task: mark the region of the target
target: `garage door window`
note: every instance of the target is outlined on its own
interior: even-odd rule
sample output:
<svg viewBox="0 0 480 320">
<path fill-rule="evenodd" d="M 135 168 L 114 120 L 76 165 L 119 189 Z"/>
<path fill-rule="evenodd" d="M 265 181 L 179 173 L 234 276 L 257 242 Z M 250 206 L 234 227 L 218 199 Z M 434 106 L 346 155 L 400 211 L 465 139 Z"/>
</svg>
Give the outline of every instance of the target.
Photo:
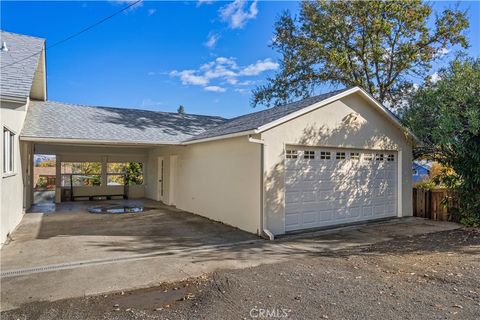
<svg viewBox="0 0 480 320">
<path fill-rule="evenodd" d="M 372 154 L 368 153 L 365 153 L 363 157 L 363 160 L 366 161 L 372 161 L 373 157 Z"/>
<path fill-rule="evenodd" d="M 305 151 L 304 152 L 304 159 L 315 159 L 315 151 L 307 150 Z"/>
<path fill-rule="evenodd" d="M 350 155 L 350 159 L 353 160 L 359 160 L 360 158 L 360 154 L 357 152 L 351 152 Z"/>
<path fill-rule="evenodd" d="M 395 159 L 394 155 L 393 154 L 389 154 L 387 157 L 387 161 L 394 161 Z"/>
<path fill-rule="evenodd" d="M 336 152 L 336 159 L 339 160 L 343 160 L 347 157 L 346 156 L 345 152 Z"/>
<path fill-rule="evenodd" d="M 297 159 L 298 155 L 298 154 L 297 150 L 286 150 L 286 158 L 289 159 Z"/>
<path fill-rule="evenodd" d="M 320 158 L 326 160 L 330 160 L 331 158 L 331 153 L 326 151 L 321 151 L 320 156 Z"/>
<path fill-rule="evenodd" d="M 384 161 L 384 154 L 376 154 L 375 160 L 378 161 Z"/>
</svg>

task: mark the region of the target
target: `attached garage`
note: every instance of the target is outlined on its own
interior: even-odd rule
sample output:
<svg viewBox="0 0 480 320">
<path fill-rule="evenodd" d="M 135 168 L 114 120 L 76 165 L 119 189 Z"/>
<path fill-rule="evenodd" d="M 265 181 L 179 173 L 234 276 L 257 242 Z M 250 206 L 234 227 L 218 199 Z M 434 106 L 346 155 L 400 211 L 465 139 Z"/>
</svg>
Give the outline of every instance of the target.
<svg viewBox="0 0 480 320">
<path fill-rule="evenodd" d="M 303 148 L 292 146 L 287 146 L 285 160 L 285 232 L 338 225 L 397 216 L 397 153 L 393 151 L 380 151 L 360 149 L 322 148 Z"/>
<path fill-rule="evenodd" d="M 264 184 L 263 207 L 263 225 L 270 233 L 275 235 L 301 231 L 412 215 L 412 196 L 411 173 L 412 147 L 416 140 L 410 132 L 404 128 L 396 117 L 363 90 L 359 88 L 352 88 L 316 101 L 302 100 L 303 105 L 293 104 L 286 106 L 296 110 L 261 127 L 258 136 L 263 145 Z"/>
</svg>

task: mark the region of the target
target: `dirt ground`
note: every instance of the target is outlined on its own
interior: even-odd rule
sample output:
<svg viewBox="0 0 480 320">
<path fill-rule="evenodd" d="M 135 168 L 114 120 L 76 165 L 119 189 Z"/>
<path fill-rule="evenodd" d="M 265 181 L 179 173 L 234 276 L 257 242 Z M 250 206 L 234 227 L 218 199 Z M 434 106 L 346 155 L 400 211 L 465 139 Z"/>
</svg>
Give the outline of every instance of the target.
<svg viewBox="0 0 480 320">
<path fill-rule="evenodd" d="M 128 292 L 50 302 L 39 302 L 27 304 L 19 309 L 1 313 L 1 319 L 252 319 L 284 318 L 292 319 L 480 319 L 480 229 L 459 229 L 424 235 L 402 238 L 374 245 L 301 259 L 293 259 L 285 262 L 244 269 L 218 272 L 184 282 Z"/>
</svg>

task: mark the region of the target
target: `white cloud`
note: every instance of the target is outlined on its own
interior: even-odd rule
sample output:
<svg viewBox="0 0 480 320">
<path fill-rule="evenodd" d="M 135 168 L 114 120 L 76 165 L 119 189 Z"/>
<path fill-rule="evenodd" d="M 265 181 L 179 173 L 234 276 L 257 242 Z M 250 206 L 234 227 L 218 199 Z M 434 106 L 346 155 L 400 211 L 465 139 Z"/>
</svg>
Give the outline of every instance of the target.
<svg viewBox="0 0 480 320">
<path fill-rule="evenodd" d="M 221 36 L 215 33 L 210 33 L 207 39 L 207 40 L 204 44 L 207 48 L 211 49 L 215 48 L 215 47 L 217 43 Z"/>
<path fill-rule="evenodd" d="M 203 89 L 206 91 L 215 92 L 225 92 L 226 90 L 227 89 L 219 86 L 207 86 Z"/>
<path fill-rule="evenodd" d="M 247 21 L 256 18 L 258 13 L 257 2 L 258 1 L 254 0 L 249 6 L 247 1 L 243 0 L 236 0 L 221 8 L 219 12 L 221 19 L 229 24 L 230 28 L 234 29 L 238 29 L 242 28 L 246 25 Z"/>
<path fill-rule="evenodd" d="M 430 77 L 430 81 L 433 83 L 434 83 L 438 82 L 441 78 L 439 74 L 437 73 L 439 72 L 437 72 L 433 73 Z"/>
<path fill-rule="evenodd" d="M 242 70 L 241 74 L 244 75 L 250 76 L 254 76 L 259 74 L 265 71 L 274 70 L 278 69 L 279 65 L 278 63 L 274 62 L 269 58 L 262 60 L 258 60 L 255 64 L 251 64 Z"/>
<path fill-rule="evenodd" d="M 204 89 L 208 91 L 223 92 L 224 86 L 231 86 L 234 88 L 240 88 L 254 85 L 257 81 L 248 78 L 257 76 L 264 72 L 278 69 L 279 64 L 268 58 L 263 60 L 259 60 L 252 64 L 245 66 L 238 65 L 235 58 L 229 57 L 219 57 L 214 60 L 201 65 L 195 70 L 191 69 L 179 71 L 175 70 L 168 73 L 171 77 L 178 77 L 184 85 L 195 85 L 205 87 Z M 160 73 L 154 72 L 149 72 L 148 75 L 155 75 Z"/>
<path fill-rule="evenodd" d="M 234 91 L 242 94 L 246 94 L 247 93 L 251 91 L 243 88 L 235 88 Z"/>
<path fill-rule="evenodd" d="M 199 75 L 195 75 L 195 70 L 184 70 L 179 72 L 175 70 L 171 72 L 170 73 L 171 76 L 177 76 L 181 78 L 182 84 L 187 85 L 203 85 L 201 86 L 207 85 L 209 81 L 206 77 Z"/>
<path fill-rule="evenodd" d="M 148 9 L 148 16 L 150 16 L 154 15 L 157 11 L 157 9 L 151 8 L 152 9 Z"/>
<path fill-rule="evenodd" d="M 202 5 L 204 4 L 208 5 L 213 3 L 215 1 L 211 0 L 198 0 L 197 3 L 197 7 Z"/>
</svg>

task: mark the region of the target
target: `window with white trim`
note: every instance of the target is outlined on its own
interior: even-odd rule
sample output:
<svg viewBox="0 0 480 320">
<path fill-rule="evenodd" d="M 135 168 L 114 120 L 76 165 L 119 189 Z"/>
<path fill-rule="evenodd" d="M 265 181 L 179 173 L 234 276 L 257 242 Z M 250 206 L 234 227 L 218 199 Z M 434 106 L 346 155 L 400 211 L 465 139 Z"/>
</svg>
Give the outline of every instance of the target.
<svg viewBox="0 0 480 320">
<path fill-rule="evenodd" d="M 393 154 L 389 154 L 387 157 L 387 161 L 394 161 L 395 159 L 394 155 Z"/>
<path fill-rule="evenodd" d="M 384 154 L 376 154 L 375 159 L 377 161 L 384 161 Z"/>
<path fill-rule="evenodd" d="M 336 159 L 339 160 L 343 160 L 347 157 L 346 156 L 345 152 L 336 152 Z"/>
<path fill-rule="evenodd" d="M 321 151 L 320 155 L 320 159 L 328 160 L 331 159 L 331 153 L 328 151 Z"/>
<path fill-rule="evenodd" d="M 286 158 L 289 159 L 297 159 L 298 157 L 298 151 L 296 150 L 286 150 Z"/>
<path fill-rule="evenodd" d="M 363 160 L 366 161 L 372 161 L 373 157 L 372 154 L 368 153 L 365 153 L 363 156 Z"/>
<path fill-rule="evenodd" d="M 357 152 L 351 152 L 350 155 L 350 159 L 353 160 L 359 160 L 360 158 L 360 154 Z"/>
<path fill-rule="evenodd" d="M 304 153 L 304 159 L 315 159 L 315 151 L 311 150 L 305 150 Z"/>
<path fill-rule="evenodd" d="M 14 149 L 15 134 L 6 128 L 4 128 L 3 133 L 3 173 L 13 173 L 15 169 L 14 162 L 14 155 L 15 147 Z"/>
</svg>

